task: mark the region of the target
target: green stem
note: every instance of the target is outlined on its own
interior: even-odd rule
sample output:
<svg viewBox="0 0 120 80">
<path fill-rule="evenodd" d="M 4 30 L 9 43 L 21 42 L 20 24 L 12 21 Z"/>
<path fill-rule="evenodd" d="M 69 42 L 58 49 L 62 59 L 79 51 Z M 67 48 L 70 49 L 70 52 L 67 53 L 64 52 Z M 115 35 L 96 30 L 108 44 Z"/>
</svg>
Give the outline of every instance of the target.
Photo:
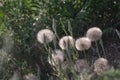
<svg viewBox="0 0 120 80">
<path fill-rule="evenodd" d="M 101 56 L 100 55 L 98 46 L 97 41 L 95 41 L 96 51 L 98 55 L 99 59 Z"/>
<path fill-rule="evenodd" d="M 105 59 L 106 57 L 106 55 L 103 43 L 102 39 L 100 39 L 100 44 L 102 48 Z"/>
<path fill-rule="evenodd" d="M 87 59 L 87 56 L 85 50 L 83 52 L 85 59 Z"/>
</svg>

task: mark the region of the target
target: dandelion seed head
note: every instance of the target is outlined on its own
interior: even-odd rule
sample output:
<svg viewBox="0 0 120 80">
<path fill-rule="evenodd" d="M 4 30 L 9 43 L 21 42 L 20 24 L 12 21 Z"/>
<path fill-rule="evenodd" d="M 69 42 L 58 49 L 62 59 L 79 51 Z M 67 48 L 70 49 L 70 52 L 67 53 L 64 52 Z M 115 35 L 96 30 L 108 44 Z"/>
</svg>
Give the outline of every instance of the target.
<svg viewBox="0 0 120 80">
<path fill-rule="evenodd" d="M 53 40 L 55 37 L 54 33 L 50 30 L 48 29 L 42 29 L 44 30 L 40 30 L 37 35 L 37 40 L 41 43 L 46 43 L 44 42 L 48 43 L 52 41 L 53 41 Z"/>
<path fill-rule="evenodd" d="M 100 28 L 96 27 L 95 27 L 88 29 L 87 33 L 86 34 L 86 35 L 91 41 L 95 41 L 99 40 L 102 36 L 102 32 Z"/>
<path fill-rule="evenodd" d="M 52 54 L 52 59 L 50 60 L 49 58 L 49 63 L 53 65 L 57 65 L 62 63 L 64 60 L 64 55 L 63 51 L 59 50 L 54 50 L 54 52 Z"/>
<path fill-rule="evenodd" d="M 74 66 L 74 69 L 78 72 L 80 73 L 85 72 L 88 70 L 89 66 L 86 60 L 82 59 L 81 59 L 77 60 L 77 61 Z"/>
<path fill-rule="evenodd" d="M 78 51 L 79 50 L 80 51 L 87 50 L 91 47 L 91 43 L 90 39 L 86 37 L 82 37 L 82 38 L 77 39 L 75 45 Z"/>
<path fill-rule="evenodd" d="M 97 74 L 98 75 L 102 75 L 105 71 L 109 69 L 109 67 L 108 60 L 104 58 L 100 58 L 96 60 L 94 64 L 94 70 Z"/>
<path fill-rule="evenodd" d="M 62 37 L 59 41 L 59 46 L 62 48 L 60 49 L 65 49 L 72 48 L 74 45 L 75 41 L 73 37 L 71 36 L 66 36 Z"/>
</svg>

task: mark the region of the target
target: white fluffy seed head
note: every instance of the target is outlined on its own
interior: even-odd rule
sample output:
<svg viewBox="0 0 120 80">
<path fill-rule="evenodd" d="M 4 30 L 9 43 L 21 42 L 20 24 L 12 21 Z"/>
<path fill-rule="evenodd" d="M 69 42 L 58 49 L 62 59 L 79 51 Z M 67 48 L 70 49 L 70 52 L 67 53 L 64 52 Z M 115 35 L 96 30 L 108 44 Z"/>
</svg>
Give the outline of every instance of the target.
<svg viewBox="0 0 120 80">
<path fill-rule="evenodd" d="M 62 37 L 59 41 L 59 45 L 61 48 L 62 49 L 66 49 L 75 47 L 74 46 L 75 41 L 74 38 L 71 36 L 66 36 Z"/>
<path fill-rule="evenodd" d="M 86 35 L 91 41 L 95 41 L 99 40 L 102 36 L 102 32 L 100 28 L 96 27 L 95 27 L 88 29 L 87 33 L 86 34 Z"/>
<path fill-rule="evenodd" d="M 53 41 L 53 40 L 55 37 L 54 33 L 50 30 L 48 29 L 45 29 L 41 30 L 38 32 L 37 37 L 38 42 L 43 43 L 48 43 L 52 41 Z"/>
<path fill-rule="evenodd" d="M 94 70 L 97 74 L 98 75 L 102 75 L 105 71 L 109 69 L 110 67 L 108 63 L 108 60 L 104 58 L 99 58 L 95 61 L 94 66 Z"/>
<path fill-rule="evenodd" d="M 54 50 L 52 54 L 52 56 L 51 61 L 49 57 L 49 63 L 53 65 L 57 65 L 62 63 L 64 60 L 64 55 L 63 51 L 59 50 Z"/>
<path fill-rule="evenodd" d="M 74 68 L 77 72 L 82 73 L 87 71 L 89 67 L 89 65 L 87 61 L 83 59 L 79 59 L 78 61 L 77 59 L 76 65 L 75 63 Z"/>
<path fill-rule="evenodd" d="M 88 50 L 91 46 L 91 40 L 89 38 L 85 37 L 80 37 L 82 38 L 77 39 L 75 45 L 78 51 L 79 49 L 79 51 Z"/>
</svg>

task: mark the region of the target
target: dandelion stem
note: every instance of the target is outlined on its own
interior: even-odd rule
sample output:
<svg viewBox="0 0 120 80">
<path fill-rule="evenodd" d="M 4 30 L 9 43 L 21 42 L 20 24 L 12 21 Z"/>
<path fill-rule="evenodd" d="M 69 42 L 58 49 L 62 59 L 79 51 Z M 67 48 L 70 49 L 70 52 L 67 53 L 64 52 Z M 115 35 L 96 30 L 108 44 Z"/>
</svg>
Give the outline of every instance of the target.
<svg viewBox="0 0 120 80">
<path fill-rule="evenodd" d="M 99 59 L 101 57 L 99 51 L 98 45 L 97 41 L 95 41 L 96 51 L 98 55 Z"/>
<path fill-rule="evenodd" d="M 83 52 L 85 59 L 87 59 L 87 56 L 85 50 Z"/>
<path fill-rule="evenodd" d="M 40 69 L 38 64 L 36 64 L 37 69 L 37 73 L 38 79 L 40 79 L 41 73 Z"/>
<path fill-rule="evenodd" d="M 106 57 L 106 55 L 103 43 L 102 39 L 100 39 L 100 44 L 102 48 L 105 59 Z"/>
<path fill-rule="evenodd" d="M 67 51 L 68 58 L 70 62 L 70 64 L 72 67 L 73 63 L 71 56 L 72 51 L 67 49 L 66 51 Z"/>
</svg>

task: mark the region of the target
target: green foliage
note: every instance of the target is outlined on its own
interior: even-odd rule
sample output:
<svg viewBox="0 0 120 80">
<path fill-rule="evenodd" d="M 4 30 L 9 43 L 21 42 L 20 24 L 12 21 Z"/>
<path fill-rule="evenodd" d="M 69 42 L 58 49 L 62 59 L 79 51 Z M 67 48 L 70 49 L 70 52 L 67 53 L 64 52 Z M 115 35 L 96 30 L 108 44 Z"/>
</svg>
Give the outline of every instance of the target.
<svg viewBox="0 0 120 80">
<path fill-rule="evenodd" d="M 5 66 L 5 71 L 3 69 L 3 71 L 5 76 L 4 76 L 3 80 L 8 79 L 13 74 L 14 70 L 14 69 L 22 71 L 20 72 L 24 74 L 25 74 L 29 72 L 37 73 L 36 66 L 37 63 L 41 68 L 41 79 L 49 79 L 47 78 L 51 76 L 51 68 L 46 68 L 49 67 L 47 60 L 47 56 L 44 51 L 43 46 L 39 45 L 36 39 L 36 35 L 39 30 L 44 28 L 48 28 L 52 29 L 53 25 L 56 30 L 55 30 L 59 37 L 63 35 L 73 35 L 75 38 L 79 36 L 83 36 L 88 28 L 95 26 L 97 26 L 103 29 L 104 29 L 106 35 L 108 32 L 108 35 L 114 31 L 114 28 L 118 28 L 120 25 L 120 9 L 119 0 L 91 0 L 2 0 L 3 5 L 0 9 L 0 39 L 2 35 L 10 31 L 12 31 L 13 36 L 12 37 L 15 43 L 13 49 L 10 53 L 12 56 Z M 73 31 L 73 33 L 72 34 L 69 30 Z M 0 47 L 1 45 L 3 43 L 0 43 Z M 44 64 L 42 64 L 43 62 L 44 60 Z M 9 71 L 6 73 L 4 72 Z"/>
<path fill-rule="evenodd" d="M 118 70 L 114 70 L 116 71 L 109 71 L 103 74 L 105 75 L 101 76 L 99 80 L 119 80 L 120 78 L 120 71 Z"/>
</svg>

